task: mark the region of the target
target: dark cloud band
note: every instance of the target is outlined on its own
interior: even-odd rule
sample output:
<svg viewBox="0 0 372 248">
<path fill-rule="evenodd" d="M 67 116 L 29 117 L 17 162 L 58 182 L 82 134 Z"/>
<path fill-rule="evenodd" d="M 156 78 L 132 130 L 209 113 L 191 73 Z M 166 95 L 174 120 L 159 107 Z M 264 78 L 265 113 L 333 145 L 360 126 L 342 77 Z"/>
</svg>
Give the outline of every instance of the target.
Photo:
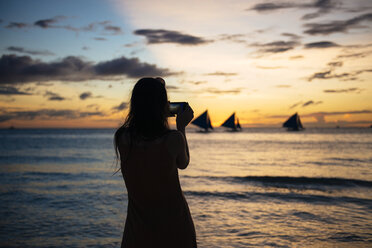
<svg viewBox="0 0 372 248">
<path fill-rule="evenodd" d="M 121 27 L 112 25 L 110 21 L 105 21 L 89 23 L 88 25 L 81 27 L 75 27 L 68 25 L 64 25 L 60 22 L 69 17 L 63 16 L 56 16 L 51 18 L 38 20 L 31 24 L 30 23 L 16 22 L 10 22 L 5 28 L 13 29 L 17 28 L 18 29 L 36 27 L 44 29 L 63 29 L 71 31 L 78 32 L 94 31 L 98 29 L 104 31 L 104 34 L 114 35 L 118 35 L 123 34 Z"/>
<path fill-rule="evenodd" d="M 32 95 L 31 93 L 23 91 L 21 91 L 18 89 L 14 87 L 8 86 L 0 86 L 0 95 Z"/>
<path fill-rule="evenodd" d="M 256 11 L 261 13 L 277 11 L 283 9 L 291 9 L 295 8 L 300 9 L 315 9 L 316 12 L 304 15 L 301 19 L 312 19 L 328 13 L 333 10 L 339 8 L 339 3 L 334 0 L 316 0 L 310 3 L 303 3 L 300 1 L 287 2 L 271 1 L 273 2 L 258 3 L 248 10 Z"/>
<path fill-rule="evenodd" d="M 359 75 L 363 73 L 372 72 L 372 69 L 368 69 L 355 71 L 351 72 L 343 73 L 338 74 L 334 72 L 334 68 L 330 68 L 330 69 L 326 71 L 320 72 L 315 73 L 308 78 L 308 81 L 311 81 L 315 79 L 322 79 L 320 80 L 332 79 L 337 78 L 343 81 L 350 81 L 357 80 Z"/>
<path fill-rule="evenodd" d="M 328 89 L 322 91 L 325 93 L 359 93 L 364 89 L 354 88 L 349 88 L 347 89 Z"/>
<path fill-rule="evenodd" d="M 51 56 L 55 55 L 55 54 L 47 50 L 32 50 L 21 47 L 11 46 L 10 45 L 7 49 L 8 51 L 21 53 L 26 54 L 34 55 Z"/>
<path fill-rule="evenodd" d="M 128 108 L 128 104 L 127 102 L 123 102 L 121 103 L 117 106 L 114 106 L 112 109 L 116 111 L 116 112 L 121 111 L 127 108 Z"/>
<path fill-rule="evenodd" d="M 290 41 L 286 41 L 278 40 L 280 41 L 276 41 L 267 43 L 254 43 L 250 46 L 259 47 L 258 51 L 256 52 L 264 54 L 276 53 L 280 53 L 285 52 L 291 50 L 300 45 L 300 42 L 294 40 Z"/>
<path fill-rule="evenodd" d="M 344 33 L 354 28 L 360 28 L 360 23 L 368 21 L 371 22 L 372 20 L 372 13 L 367 13 L 369 14 L 365 14 L 346 20 L 338 21 L 334 21 L 326 23 L 308 23 L 304 25 L 307 29 L 303 32 L 310 35 L 328 35 L 334 33 L 342 32 Z"/>
<path fill-rule="evenodd" d="M 229 72 L 215 71 L 217 72 L 209 73 L 208 73 L 204 75 L 211 76 L 227 76 L 225 77 L 230 76 L 237 76 L 238 74 L 233 72 Z"/>
<path fill-rule="evenodd" d="M 66 100 L 66 98 L 59 95 L 59 94 L 49 91 L 47 91 L 44 93 L 44 97 L 47 97 L 49 101 L 62 101 Z"/>
<path fill-rule="evenodd" d="M 59 81 L 83 81 L 95 79 L 114 79 L 125 76 L 131 78 L 137 78 L 147 76 L 166 76 L 175 74 L 166 69 L 159 68 L 155 65 L 142 62 L 137 58 L 130 58 L 122 57 L 115 59 L 94 64 L 92 62 L 86 61 L 78 57 L 72 56 L 66 57 L 61 60 L 52 62 L 43 62 L 39 60 L 35 60 L 28 56 L 18 56 L 13 54 L 11 55 L 3 55 L 0 59 L 0 84 L 15 84 L 31 82 L 43 82 L 56 80 Z"/>
<path fill-rule="evenodd" d="M 323 48 L 338 47 L 339 45 L 333 42 L 329 41 L 321 41 L 319 42 L 314 42 L 305 44 L 305 48 Z"/>
<path fill-rule="evenodd" d="M 26 28 L 30 26 L 29 24 L 20 22 L 10 22 L 6 27 L 6 28 L 11 29 L 17 28 L 18 29 Z"/>
<path fill-rule="evenodd" d="M 176 31 L 160 29 L 140 29 L 134 31 L 134 34 L 144 36 L 146 37 L 148 44 L 170 43 L 174 43 L 182 45 L 198 45 L 205 44 L 212 41 L 209 41 L 203 38 L 187 34 L 184 34 L 180 32 Z"/>
</svg>

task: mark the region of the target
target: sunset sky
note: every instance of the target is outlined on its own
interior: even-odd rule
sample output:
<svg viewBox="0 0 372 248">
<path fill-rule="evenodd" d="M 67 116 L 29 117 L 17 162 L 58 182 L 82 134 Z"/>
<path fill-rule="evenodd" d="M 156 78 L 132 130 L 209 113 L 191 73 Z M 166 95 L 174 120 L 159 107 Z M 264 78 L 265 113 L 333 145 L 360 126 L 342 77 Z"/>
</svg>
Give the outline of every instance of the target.
<svg viewBox="0 0 372 248">
<path fill-rule="evenodd" d="M 372 0 L 319 0 L 315 1 L 265 0 L 191 0 L 187 1 L 171 0 L 73 0 L 23 0 L 0 0 L 0 127 L 117 127 L 127 113 L 130 94 L 134 83 L 142 76 L 162 76 L 166 81 L 170 101 L 188 101 L 197 115 L 208 109 L 214 126 L 218 126 L 234 111 L 244 126 L 280 126 L 291 114 L 298 112 L 305 126 L 368 126 L 372 124 Z"/>
</svg>

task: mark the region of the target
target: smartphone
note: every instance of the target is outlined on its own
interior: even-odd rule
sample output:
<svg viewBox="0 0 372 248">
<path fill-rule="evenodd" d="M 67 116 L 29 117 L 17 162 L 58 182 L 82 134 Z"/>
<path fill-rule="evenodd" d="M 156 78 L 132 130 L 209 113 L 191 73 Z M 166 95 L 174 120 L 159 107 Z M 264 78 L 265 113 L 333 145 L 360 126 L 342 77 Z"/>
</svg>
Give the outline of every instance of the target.
<svg viewBox="0 0 372 248">
<path fill-rule="evenodd" d="M 170 102 L 169 104 L 169 108 L 170 116 L 173 117 L 178 113 L 183 111 L 185 107 L 187 104 L 187 102 Z"/>
</svg>

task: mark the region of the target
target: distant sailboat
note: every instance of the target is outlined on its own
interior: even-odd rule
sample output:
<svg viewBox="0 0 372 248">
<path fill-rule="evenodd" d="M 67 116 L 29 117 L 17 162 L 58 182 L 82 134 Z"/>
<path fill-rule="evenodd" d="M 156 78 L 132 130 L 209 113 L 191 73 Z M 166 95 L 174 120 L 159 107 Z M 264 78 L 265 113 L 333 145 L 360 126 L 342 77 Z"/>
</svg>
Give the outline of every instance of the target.
<svg viewBox="0 0 372 248">
<path fill-rule="evenodd" d="M 290 117 L 287 121 L 283 123 L 283 127 L 289 128 L 288 129 L 288 131 L 299 131 L 304 129 L 304 128 L 301 122 L 299 115 L 296 113 Z"/>
<path fill-rule="evenodd" d="M 201 128 L 206 132 L 210 129 L 214 129 L 213 128 L 211 124 L 211 121 L 208 112 L 208 110 L 207 110 L 199 116 L 190 123 L 193 124 Z"/>
<path fill-rule="evenodd" d="M 220 126 L 226 127 L 231 129 L 231 131 L 238 131 L 238 129 L 241 130 L 241 126 L 240 125 L 239 120 L 237 117 L 235 122 L 235 112 Z"/>
</svg>

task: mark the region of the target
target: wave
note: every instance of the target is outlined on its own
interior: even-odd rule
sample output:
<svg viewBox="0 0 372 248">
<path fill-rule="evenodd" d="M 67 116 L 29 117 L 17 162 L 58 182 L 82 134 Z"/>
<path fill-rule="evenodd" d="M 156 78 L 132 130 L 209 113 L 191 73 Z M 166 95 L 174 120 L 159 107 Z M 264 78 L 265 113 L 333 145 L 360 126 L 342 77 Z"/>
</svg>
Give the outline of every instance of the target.
<svg viewBox="0 0 372 248">
<path fill-rule="evenodd" d="M 284 203 L 293 202 L 300 202 L 309 204 L 336 205 L 348 203 L 354 204 L 366 207 L 369 209 L 372 209 L 372 200 L 363 198 L 356 197 L 342 196 L 333 196 L 310 194 L 304 194 L 289 192 L 291 193 L 267 192 L 264 193 L 260 192 L 221 192 L 199 191 L 183 191 L 187 195 L 206 198 L 220 198 L 233 200 L 259 202 L 286 202 Z"/>
<path fill-rule="evenodd" d="M 372 187 L 372 181 L 361 180 L 357 179 L 334 178 L 322 177 L 293 177 L 281 176 L 277 177 L 267 176 L 249 176 L 245 177 L 234 177 L 235 180 L 248 181 L 252 181 L 269 184 L 277 184 L 300 185 L 312 185 L 335 186 L 341 186 L 352 187 L 356 186 L 367 187 Z"/>
<path fill-rule="evenodd" d="M 15 156 L 0 156 L 0 163 L 7 164 L 25 164 L 46 163 L 77 163 L 100 162 L 101 160 L 96 158 L 88 157 L 71 157 L 65 156 L 61 157 L 55 156 L 30 156 L 19 155 Z"/>
<path fill-rule="evenodd" d="M 349 158 L 339 158 L 333 157 L 328 159 L 331 160 L 345 162 L 352 162 L 367 163 L 372 162 L 372 158 L 366 159 Z"/>
<path fill-rule="evenodd" d="M 66 181 L 73 182 L 87 180 L 101 180 L 109 176 L 111 174 L 102 172 L 103 173 L 86 173 L 82 172 L 78 173 L 56 172 L 14 172 L 10 173 L 5 173 L 0 176 L 0 181 L 4 184 L 22 183 L 37 182 L 49 182 Z"/>
<path fill-rule="evenodd" d="M 21 174 L 24 177 L 42 177 L 66 179 L 78 178 L 79 179 L 86 178 L 90 178 L 91 179 L 100 177 L 100 175 L 96 173 L 77 173 L 59 172 L 26 172 Z"/>
<path fill-rule="evenodd" d="M 372 181 L 363 180 L 357 179 L 335 178 L 327 177 L 301 177 L 279 176 L 247 176 L 241 177 L 237 176 L 217 177 L 212 177 L 208 176 L 204 177 L 199 177 L 185 176 L 183 177 L 196 178 L 201 178 L 213 180 L 220 180 L 232 182 L 245 183 L 257 183 L 263 186 L 305 186 L 303 187 L 310 186 L 329 186 L 352 187 L 372 187 Z"/>
</svg>

